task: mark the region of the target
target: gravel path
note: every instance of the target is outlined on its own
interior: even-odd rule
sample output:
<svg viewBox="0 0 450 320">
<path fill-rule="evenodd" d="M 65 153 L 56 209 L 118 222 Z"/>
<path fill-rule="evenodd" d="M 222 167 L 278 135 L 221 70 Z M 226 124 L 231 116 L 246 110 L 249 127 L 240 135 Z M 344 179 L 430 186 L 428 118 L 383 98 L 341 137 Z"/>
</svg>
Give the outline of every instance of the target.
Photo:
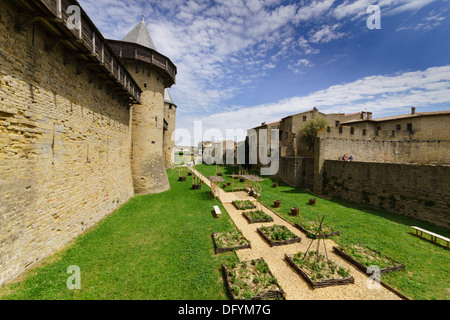
<svg viewBox="0 0 450 320">
<path fill-rule="evenodd" d="M 262 205 L 245 192 L 226 192 L 220 189 L 220 198 L 225 208 L 237 227 L 251 243 L 251 248 L 247 249 L 237 250 L 236 253 L 240 261 L 246 261 L 254 259 L 263 258 L 268 264 L 270 269 L 285 292 L 286 299 L 291 300 L 401 300 L 401 298 L 394 293 L 383 287 L 379 289 L 369 289 L 367 285 L 368 276 L 331 251 L 332 247 L 337 245 L 332 239 L 326 239 L 325 242 L 328 257 L 334 261 L 339 265 L 350 269 L 350 274 L 355 278 L 355 283 L 351 284 L 314 289 L 314 291 L 307 283 L 285 260 L 285 254 L 294 254 L 300 251 L 305 252 L 312 241 L 306 235 L 266 207 Z M 256 229 L 264 225 L 271 225 L 273 224 L 284 225 L 295 234 L 301 237 L 301 243 L 272 247 L 258 234 Z M 234 200 L 245 200 L 247 199 L 251 200 L 257 204 L 257 209 L 261 209 L 275 220 L 269 223 L 261 223 L 249 224 L 242 214 L 243 211 L 237 209 L 230 203 Z M 192 171 L 204 181 L 209 187 L 211 182 L 193 168 Z M 315 240 L 310 249 L 316 250 L 317 244 L 317 240 Z M 320 252 L 324 252 L 323 242 L 321 241 Z"/>
</svg>

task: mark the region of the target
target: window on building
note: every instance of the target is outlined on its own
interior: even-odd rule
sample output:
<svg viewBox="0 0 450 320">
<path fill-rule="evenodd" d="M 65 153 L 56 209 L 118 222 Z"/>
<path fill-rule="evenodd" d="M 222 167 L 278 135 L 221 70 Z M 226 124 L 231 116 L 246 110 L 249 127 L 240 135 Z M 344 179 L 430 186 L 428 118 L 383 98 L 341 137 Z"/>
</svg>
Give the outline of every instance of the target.
<svg viewBox="0 0 450 320">
<path fill-rule="evenodd" d="M 391 135 L 391 137 L 395 137 L 396 131 L 397 130 L 392 130 Z"/>
<path fill-rule="evenodd" d="M 401 130 L 401 124 L 397 124 L 396 126 L 396 130 Z"/>
<path fill-rule="evenodd" d="M 329 125 L 327 128 L 327 132 L 331 132 L 331 129 Z"/>
<path fill-rule="evenodd" d="M 282 137 L 283 131 L 280 130 L 279 133 L 279 140 L 282 140 Z"/>
<path fill-rule="evenodd" d="M 306 122 L 307 120 L 307 116 L 303 116 L 303 122 Z"/>
<path fill-rule="evenodd" d="M 335 125 L 337 128 L 340 124 L 340 121 L 335 121 Z"/>
<path fill-rule="evenodd" d="M 408 123 L 407 126 L 407 131 L 411 132 L 412 130 L 412 123 Z"/>
<path fill-rule="evenodd" d="M 342 134 L 343 130 L 341 125 L 339 128 L 339 133 Z"/>
<path fill-rule="evenodd" d="M 367 132 L 367 130 L 365 129 L 362 130 L 362 135 L 365 136 L 366 136 Z"/>
<path fill-rule="evenodd" d="M 354 130 L 355 131 L 353 126 L 352 128 L 351 126 L 350 133 L 353 134 L 354 134 Z"/>
</svg>

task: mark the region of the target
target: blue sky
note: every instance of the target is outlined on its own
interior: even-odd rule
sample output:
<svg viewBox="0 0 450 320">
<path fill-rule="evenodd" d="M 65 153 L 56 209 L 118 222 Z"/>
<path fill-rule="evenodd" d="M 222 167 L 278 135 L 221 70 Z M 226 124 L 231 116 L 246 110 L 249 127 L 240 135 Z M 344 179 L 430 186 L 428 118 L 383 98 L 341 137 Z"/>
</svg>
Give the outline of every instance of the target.
<svg viewBox="0 0 450 320">
<path fill-rule="evenodd" d="M 143 13 L 157 50 L 170 58 L 178 67 L 177 83 L 169 90 L 177 107 L 177 129 L 186 129 L 192 132 L 194 121 L 202 120 L 203 130 L 210 128 L 219 129 L 225 136 L 225 129 L 246 129 L 316 107 L 322 112 L 340 112 L 351 113 L 365 110 L 372 111 L 375 118 L 389 115 L 408 113 L 412 105 L 419 111 L 450 110 L 450 0 L 312 0 L 290 1 L 264 0 L 228 0 L 214 1 L 192 0 L 131 0 L 127 1 L 105 0 L 79 0 L 81 5 L 106 38 L 121 39 L 140 21 Z M 366 23 L 371 14 L 365 11 L 371 5 L 379 5 L 381 12 L 381 30 L 368 30 Z"/>
</svg>

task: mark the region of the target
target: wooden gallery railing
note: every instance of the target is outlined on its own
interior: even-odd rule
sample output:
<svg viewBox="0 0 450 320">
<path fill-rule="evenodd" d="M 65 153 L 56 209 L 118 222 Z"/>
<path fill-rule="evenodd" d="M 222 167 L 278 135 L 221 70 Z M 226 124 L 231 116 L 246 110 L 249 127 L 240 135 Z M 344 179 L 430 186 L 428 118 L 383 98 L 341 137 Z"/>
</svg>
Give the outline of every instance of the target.
<svg viewBox="0 0 450 320">
<path fill-rule="evenodd" d="M 60 43 L 70 43 L 70 48 L 74 51 L 74 56 L 82 56 L 85 60 L 81 69 L 87 66 L 96 66 L 105 75 L 108 80 L 103 82 L 115 88 L 111 90 L 115 96 L 116 95 L 125 99 L 130 103 L 140 103 L 142 90 L 134 80 L 128 71 L 115 53 L 106 39 L 102 35 L 84 11 L 76 0 L 13 0 L 20 8 L 19 12 L 22 18 L 16 26 L 17 31 L 23 30 L 25 26 L 33 22 L 42 21 L 49 31 L 60 34 L 55 37 L 54 42 L 46 46 L 47 51 Z M 73 23 L 76 27 L 69 27 L 69 23 Z M 73 10 L 74 6 L 78 10 Z M 79 16 L 76 16 L 78 11 Z"/>
</svg>

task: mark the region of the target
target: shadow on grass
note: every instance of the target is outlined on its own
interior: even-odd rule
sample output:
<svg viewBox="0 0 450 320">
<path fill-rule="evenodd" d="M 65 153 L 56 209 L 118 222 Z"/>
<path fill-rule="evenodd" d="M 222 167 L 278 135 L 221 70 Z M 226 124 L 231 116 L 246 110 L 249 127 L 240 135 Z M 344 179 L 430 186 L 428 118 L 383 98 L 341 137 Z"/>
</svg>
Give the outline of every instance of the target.
<svg viewBox="0 0 450 320">
<path fill-rule="evenodd" d="M 424 241 L 435 245 L 438 247 L 448 250 L 450 250 L 450 248 L 446 245 L 439 242 L 435 241 L 432 240 L 419 235 L 414 233 L 415 232 L 409 232 L 409 234 L 415 237 L 419 238 Z"/>
</svg>

